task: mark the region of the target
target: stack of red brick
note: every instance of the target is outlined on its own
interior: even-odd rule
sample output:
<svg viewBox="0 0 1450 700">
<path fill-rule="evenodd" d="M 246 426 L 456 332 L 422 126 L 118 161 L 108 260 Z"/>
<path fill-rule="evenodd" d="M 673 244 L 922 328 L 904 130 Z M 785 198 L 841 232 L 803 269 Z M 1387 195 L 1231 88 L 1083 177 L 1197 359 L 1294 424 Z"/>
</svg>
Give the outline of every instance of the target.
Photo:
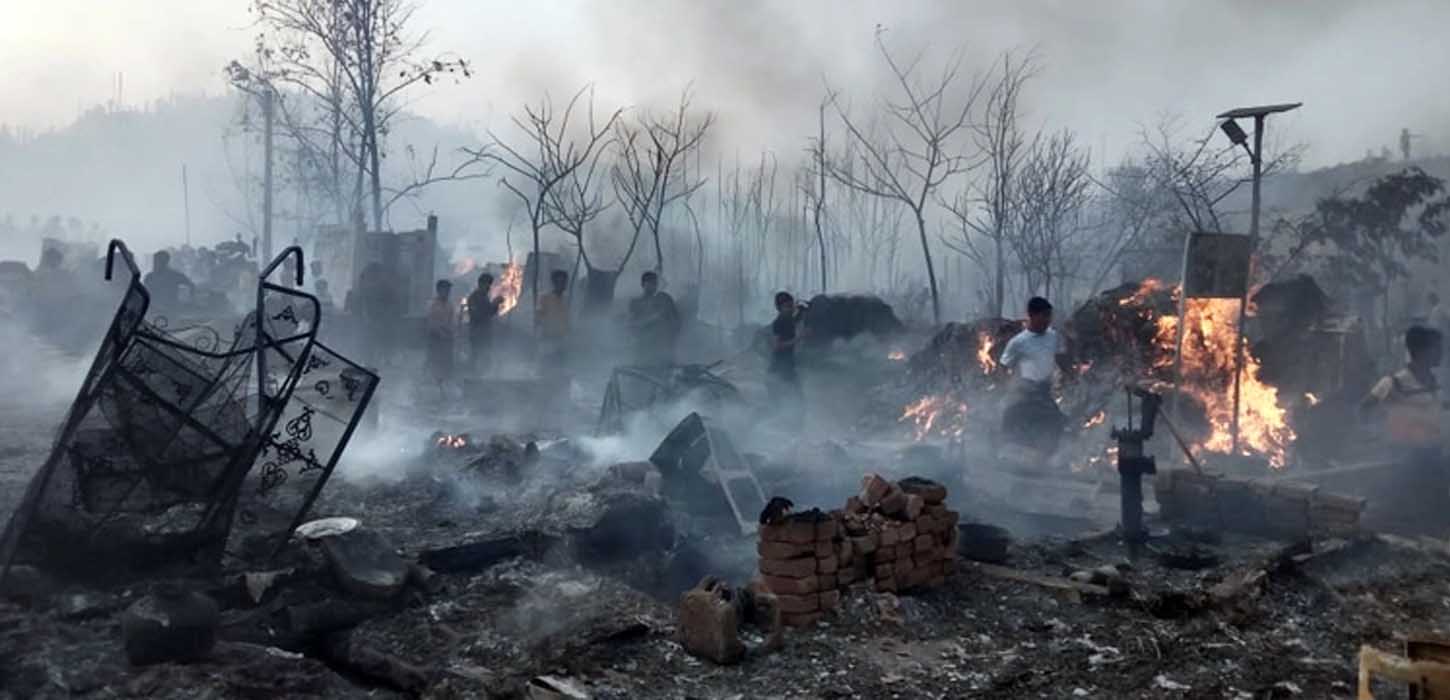
<svg viewBox="0 0 1450 700">
<path fill-rule="evenodd" d="M 818 510 L 795 514 L 776 524 L 763 526 L 760 531 L 759 568 L 765 585 L 779 598 L 783 623 L 789 626 L 812 624 L 840 604 L 841 591 L 858 582 L 875 590 L 895 592 L 939 586 L 955 568 L 959 514 L 945 507 L 946 487 L 926 479 L 910 478 L 894 484 L 875 474 L 865 476 L 860 494 L 849 499 L 844 509 L 824 513 Z"/>
</svg>

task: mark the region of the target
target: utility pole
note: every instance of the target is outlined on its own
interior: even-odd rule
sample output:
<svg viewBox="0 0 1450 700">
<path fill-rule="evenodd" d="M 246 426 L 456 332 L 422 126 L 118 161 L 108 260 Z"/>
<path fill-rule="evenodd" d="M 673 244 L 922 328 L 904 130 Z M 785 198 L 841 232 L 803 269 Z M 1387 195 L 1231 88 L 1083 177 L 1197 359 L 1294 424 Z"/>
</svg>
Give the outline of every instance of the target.
<svg viewBox="0 0 1450 700">
<path fill-rule="evenodd" d="M 186 245 L 191 246 L 191 234 L 189 204 L 189 191 L 187 167 L 183 162 L 182 167 L 183 205 L 184 205 L 184 225 Z"/>
<path fill-rule="evenodd" d="M 273 256 L 273 233 L 272 229 L 273 213 L 273 145 L 274 119 L 274 92 L 269 84 L 263 88 L 261 95 L 264 117 L 264 182 L 263 205 L 263 261 L 270 261 Z"/>
</svg>

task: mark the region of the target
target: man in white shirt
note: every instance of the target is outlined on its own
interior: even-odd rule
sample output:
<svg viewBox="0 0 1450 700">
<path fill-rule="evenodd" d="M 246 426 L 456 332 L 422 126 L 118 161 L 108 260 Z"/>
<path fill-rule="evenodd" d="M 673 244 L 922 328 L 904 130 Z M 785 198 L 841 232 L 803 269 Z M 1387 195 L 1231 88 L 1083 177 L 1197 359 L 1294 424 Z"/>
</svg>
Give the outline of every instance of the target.
<svg viewBox="0 0 1450 700">
<path fill-rule="evenodd" d="M 1052 327 L 1052 306 L 1045 298 L 1034 297 L 1029 300 L 1027 328 L 1011 339 L 1005 347 L 999 361 L 1000 365 L 1014 371 L 1016 377 L 1003 418 L 1003 431 L 1010 439 L 1020 444 L 1039 447 L 1047 454 L 1053 454 L 1066 423 L 1066 416 L 1060 411 L 1052 394 L 1054 368 L 1060 368 L 1065 372 L 1069 371 L 1061 338 Z"/>
</svg>

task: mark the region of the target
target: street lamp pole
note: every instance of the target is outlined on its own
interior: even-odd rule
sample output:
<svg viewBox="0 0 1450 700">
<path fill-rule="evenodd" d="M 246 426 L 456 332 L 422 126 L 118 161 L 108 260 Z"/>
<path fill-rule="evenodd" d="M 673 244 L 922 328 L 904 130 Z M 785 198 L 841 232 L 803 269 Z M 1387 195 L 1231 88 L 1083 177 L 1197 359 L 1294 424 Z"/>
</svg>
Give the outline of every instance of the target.
<svg viewBox="0 0 1450 700">
<path fill-rule="evenodd" d="M 1266 118 L 1269 114 L 1288 111 L 1298 108 L 1303 103 L 1292 103 L 1231 110 L 1217 116 L 1226 121 L 1221 125 L 1224 131 L 1235 144 L 1243 146 L 1249 151 L 1252 167 L 1252 190 L 1250 232 L 1250 267 L 1259 242 L 1261 207 L 1262 153 Z M 1246 283 L 1242 292 L 1236 332 L 1236 352 L 1234 382 L 1233 413 L 1231 425 L 1231 453 L 1238 454 L 1240 438 L 1240 419 L 1241 389 L 1245 349 L 1244 330 L 1250 286 Z M 1239 117 L 1252 117 L 1254 121 L 1253 144 L 1249 147 L 1242 131 L 1233 120 Z"/>
</svg>

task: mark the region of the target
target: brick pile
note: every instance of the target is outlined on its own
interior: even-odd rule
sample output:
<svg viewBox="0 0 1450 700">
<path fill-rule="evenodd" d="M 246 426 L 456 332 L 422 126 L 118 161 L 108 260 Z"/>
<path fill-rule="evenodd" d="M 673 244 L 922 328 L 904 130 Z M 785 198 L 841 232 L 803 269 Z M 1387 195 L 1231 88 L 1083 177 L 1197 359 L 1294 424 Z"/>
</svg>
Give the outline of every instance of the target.
<svg viewBox="0 0 1450 700">
<path fill-rule="evenodd" d="M 1192 470 L 1176 469 L 1162 471 L 1155 478 L 1154 487 L 1162 519 L 1172 522 L 1180 522 L 1203 527 L 1220 528 L 1263 536 L 1297 539 L 1306 537 L 1349 536 L 1358 532 L 1360 516 L 1365 504 L 1364 499 L 1325 492 L 1310 484 L 1265 478 L 1249 479 L 1199 473 Z"/>
<path fill-rule="evenodd" d="M 788 626 L 811 625 L 840 604 L 842 591 L 858 583 L 879 592 L 902 592 L 941 586 L 955 567 L 959 514 L 945 507 L 946 488 L 935 482 L 913 477 L 894 484 L 873 473 L 863 479 L 861 493 L 848 499 L 845 508 L 828 512 L 815 510 L 793 514 L 778 523 L 760 527 L 759 570 L 764 584 L 778 597 L 783 623 Z"/>
</svg>

